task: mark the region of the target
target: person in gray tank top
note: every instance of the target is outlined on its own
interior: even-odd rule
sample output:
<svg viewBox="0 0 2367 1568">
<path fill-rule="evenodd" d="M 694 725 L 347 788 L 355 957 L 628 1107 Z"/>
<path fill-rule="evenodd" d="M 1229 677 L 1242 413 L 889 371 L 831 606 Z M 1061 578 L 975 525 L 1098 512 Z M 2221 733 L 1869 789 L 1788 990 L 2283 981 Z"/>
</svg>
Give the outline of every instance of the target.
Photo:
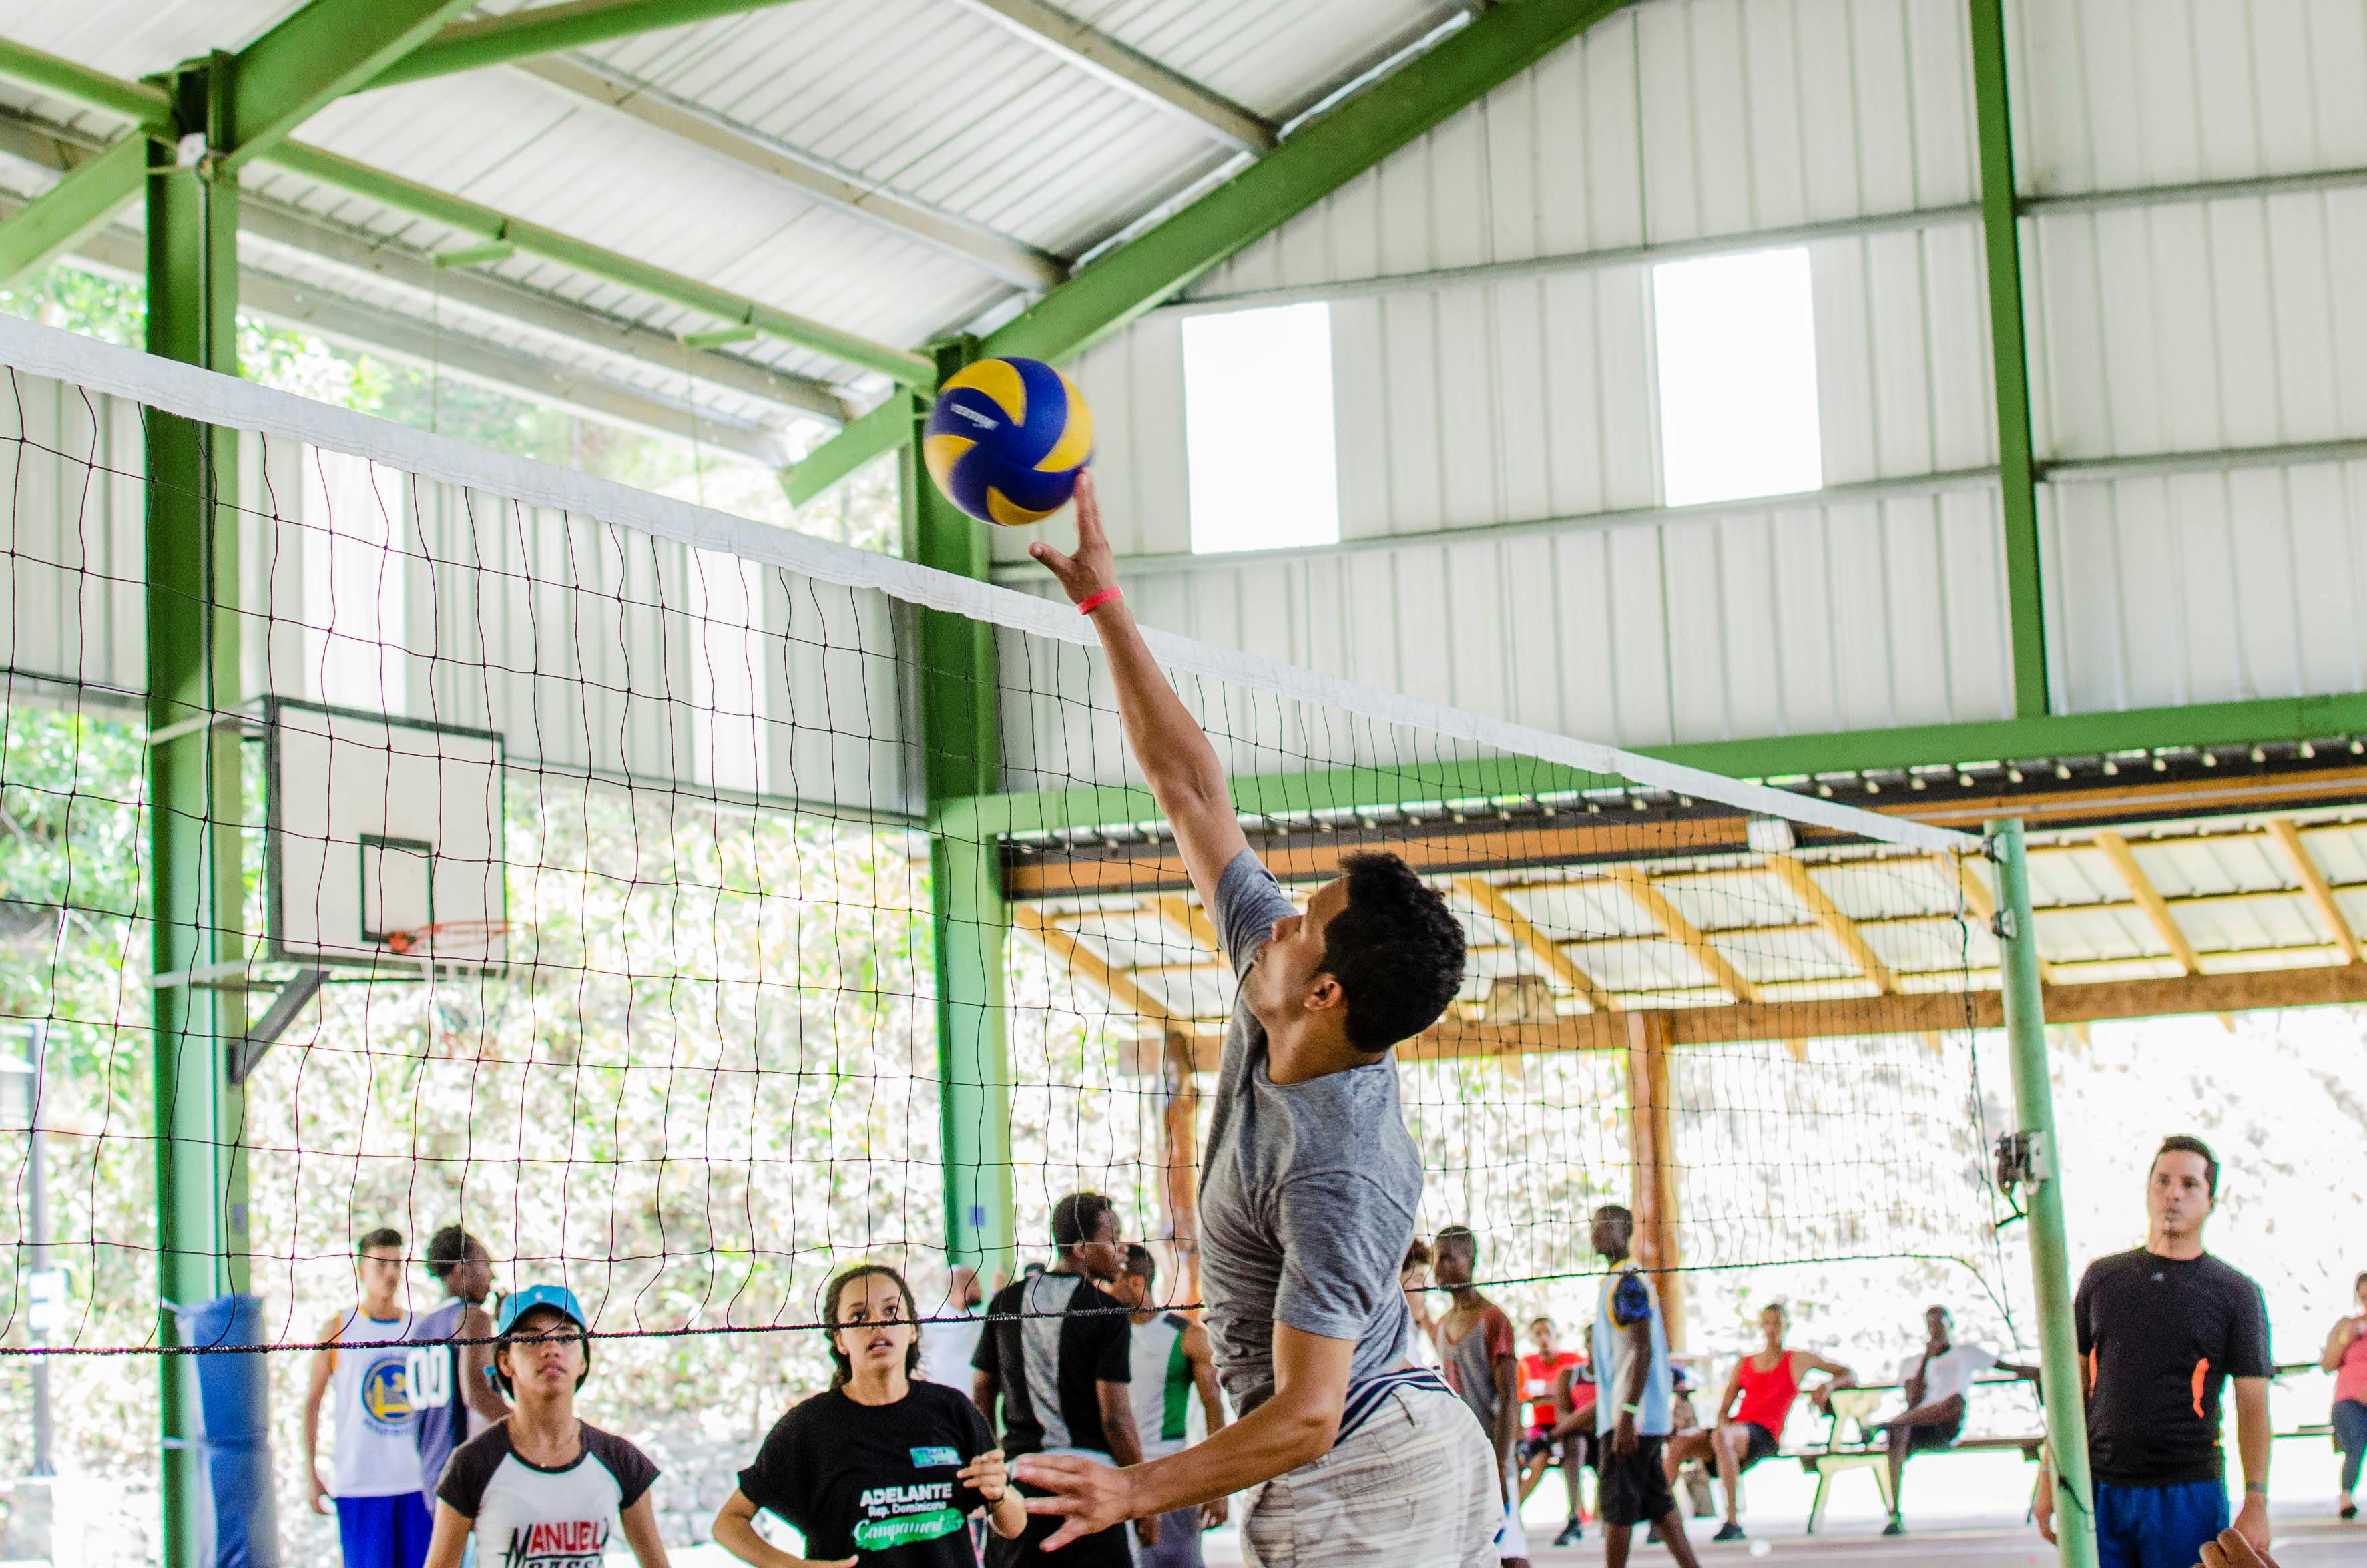
<svg viewBox="0 0 2367 1568">
<path fill-rule="evenodd" d="M 1240 1418 L 1207 1440 L 1161 1459 L 1113 1469 L 1077 1456 L 1032 1455 L 1015 1461 L 1014 1476 L 1043 1493 L 1029 1509 L 1065 1520 L 1047 1546 L 1257 1487 L 1241 1528 L 1259 1559 L 1305 1568 L 1387 1561 L 1440 1568 L 1494 1568 L 1502 1510 L 1501 1477 L 1468 1415 L 1437 1376 L 1404 1363 L 1410 1317 L 1399 1276 L 1422 1190 L 1422 1167 L 1400 1107 L 1393 1048 L 1435 1024 L 1462 988 L 1464 931 L 1443 896 L 1392 854 L 1353 854 L 1299 908 L 1250 848 L 1216 750 L 1173 690 L 1124 601 L 1089 472 L 1077 484 L 1078 548 L 1073 558 L 1039 542 L 1030 550 L 1097 630 L 1130 747 L 1240 981 L 1217 1075 L 1200 1189 L 1202 1290 L 1217 1373 Z"/>
</svg>

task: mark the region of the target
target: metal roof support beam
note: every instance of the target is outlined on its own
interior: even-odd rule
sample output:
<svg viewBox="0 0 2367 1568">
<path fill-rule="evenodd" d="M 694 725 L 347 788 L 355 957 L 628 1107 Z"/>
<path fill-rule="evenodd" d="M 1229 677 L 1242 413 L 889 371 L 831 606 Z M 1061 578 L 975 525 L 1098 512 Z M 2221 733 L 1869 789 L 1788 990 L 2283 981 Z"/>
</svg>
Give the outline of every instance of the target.
<svg viewBox="0 0 2367 1568">
<path fill-rule="evenodd" d="M 1320 199 L 1627 4 L 1629 0 L 1523 0 L 1495 6 L 1410 63 L 1310 122 L 1277 149 L 1139 237 L 1093 264 L 983 340 L 980 352 L 1066 361 L 1167 300 L 1210 268 Z M 832 440 L 801 464 L 791 483 L 810 494 L 823 487 L 803 477 L 851 472 Z"/>
<path fill-rule="evenodd" d="M 2050 711 L 2044 619 L 2044 610 L 2036 502 L 2036 462 L 2033 444 L 2019 229 L 2020 210 L 2014 169 L 2002 0 L 1970 0 L 1970 26 L 2004 531 L 2004 554 L 2015 713 L 2026 719 Z"/>
<path fill-rule="evenodd" d="M 220 127 L 182 124 L 166 95 L 148 85 L 119 82 L 16 44 L 0 44 L 0 74 L 134 119 L 135 131 L 30 203 L 0 231 L 0 287 L 29 276 L 99 228 L 142 192 L 147 157 L 139 148 L 151 137 L 175 142 L 185 132 L 203 134 L 210 175 L 228 179 L 248 157 L 277 143 L 319 108 L 370 77 L 424 40 L 470 0 L 313 0 L 227 62 L 230 101 Z"/>
<path fill-rule="evenodd" d="M 2301 833 L 2290 818 L 2273 817 L 2265 822 L 2265 829 L 2285 856 L 2307 896 L 2350 965 L 2362 962 L 2361 944 L 2358 933 L 2343 912 L 2335 892 L 2305 842 Z"/>
<path fill-rule="evenodd" d="M 1275 125 L 1042 0 L 957 0 L 965 8 L 999 24 L 1122 92 L 1180 117 L 1234 150 L 1260 156 L 1274 150 L 1280 141 Z"/>
<path fill-rule="evenodd" d="M 375 74 L 359 91 L 509 63 L 522 59 L 593 46 L 628 37 L 768 8 L 786 0 L 576 0 L 447 26 L 411 53 Z"/>
<path fill-rule="evenodd" d="M 1598 1012 L 1618 1011 L 1620 1005 L 1616 998 L 1555 941 L 1512 905 L 1505 891 L 1478 877 L 1456 878 L 1453 885 L 1488 918 L 1503 928 L 1512 943 L 1546 969 L 1546 972 L 1586 1000 L 1591 1010 Z"/>
<path fill-rule="evenodd" d="M 1069 276 L 1068 265 L 1058 256 L 912 200 L 880 186 L 866 183 L 820 160 L 719 119 L 633 80 L 582 62 L 546 58 L 520 63 L 518 69 L 569 95 L 582 98 L 797 189 L 800 196 L 977 266 L 1020 288 L 1038 291 L 1059 285 Z"/>
<path fill-rule="evenodd" d="M 727 323 L 751 326 L 761 334 L 911 384 L 933 384 L 934 368 L 926 357 L 884 346 L 467 200 L 317 148 L 289 142 L 272 152 L 269 161 L 288 171 L 487 241 L 505 240 L 524 253 L 579 273 L 641 292 Z"/>
<path fill-rule="evenodd" d="M 1720 950 L 1643 874 L 1630 867 L 1615 866 L 1603 869 L 1603 879 L 1620 886 L 1668 939 L 1683 948 L 1712 981 L 1739 1003 L 1755 1004 L 1761 999 L 1757 986 L 1735 968 Z"/>
</svg>

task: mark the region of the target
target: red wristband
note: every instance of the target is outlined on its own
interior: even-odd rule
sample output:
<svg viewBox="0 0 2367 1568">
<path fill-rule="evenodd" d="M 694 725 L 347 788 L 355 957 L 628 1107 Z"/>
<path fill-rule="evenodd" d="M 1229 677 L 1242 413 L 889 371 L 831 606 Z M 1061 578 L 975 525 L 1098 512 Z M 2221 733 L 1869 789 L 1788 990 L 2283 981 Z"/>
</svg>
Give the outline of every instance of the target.
<svg viewBox="0 0 2367 1568">
<path fill-rule="evenodd" d="M 1093 594 L 1078 605 L 1079 614 L 1089 616 L 1096 609 L 1108 603 L 1123 599 L 1123 594 L 1119 587 L 1112 586 Z"/>
</svg>

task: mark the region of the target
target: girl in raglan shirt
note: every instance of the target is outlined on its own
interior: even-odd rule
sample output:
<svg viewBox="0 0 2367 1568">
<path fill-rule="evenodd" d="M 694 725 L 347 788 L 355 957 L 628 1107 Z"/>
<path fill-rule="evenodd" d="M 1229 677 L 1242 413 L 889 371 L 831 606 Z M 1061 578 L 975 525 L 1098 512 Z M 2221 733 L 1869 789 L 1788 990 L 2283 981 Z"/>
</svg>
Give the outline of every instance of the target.
<svg viewBox="0 0 2367 1568">
<path fill-rule="evenodd" d="M 977 1568 L 968 1518 L 982 1506 L 994 1533 L 1008 1540 L 1023 1533 L 1028 1517 L 1019 1495 L 1009 1489 L 1002 1456 L 975 1403 L 957 1391 L 918 1380 L 920 1333 L 912 1291 L 898 1272 L 879 1264 L 844 1270 L 825 1290 L 823 1313 L 835 1372 L 831 1389 L 794 1405 L 773 1428 L 713 1523 L 712 1539 L 753 1568 Z M 797 1557 L 770 1545 L 753 1528 L 759 1508 L 774 1513 L 805 1535 L 809 1557 Z"/>
<path fill-rule="evenodd" d="M 513 1415 L 456 1449 L 436 1491 L 439 1505 L 425 1568 L 460 1568 L 467 1540 L 474 1534 L 478 1563 L 508 1568 L 600 1568 L 606 1548 L 620 1530 L 641 1568 L 669 1568 L 650 1493 L 659 1469 L 638 1447 L 576 1418 L 573 1399 L 589 1372 L 590 1355 L 583 1310 L 569 1289 L 546 1284 L 507 1296 L 495 1324 L 494 1373 L 514 1403 Z"/>
</svg>

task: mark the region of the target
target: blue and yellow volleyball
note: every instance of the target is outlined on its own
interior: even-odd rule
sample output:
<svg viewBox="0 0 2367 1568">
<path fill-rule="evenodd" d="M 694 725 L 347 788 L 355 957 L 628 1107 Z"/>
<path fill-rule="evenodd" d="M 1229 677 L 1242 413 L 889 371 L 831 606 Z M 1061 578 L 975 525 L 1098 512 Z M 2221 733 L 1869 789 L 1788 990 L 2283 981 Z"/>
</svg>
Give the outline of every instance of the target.
<svg viewBox="0 0 2367 1568">
<path fill-rule="evenodd" d="M 1093 457 L 1093 435 L 1091 411 L 1075 385 L 1053 367 L 1036 359 L 984 358 L 963 368 L 943 384 L 922 440 L 924 461 L 939 488 L 960 510 L 982 521 L 1009 528 L 1035 524 L 1069 503 L 1079 472 Z"/>
</svg>

